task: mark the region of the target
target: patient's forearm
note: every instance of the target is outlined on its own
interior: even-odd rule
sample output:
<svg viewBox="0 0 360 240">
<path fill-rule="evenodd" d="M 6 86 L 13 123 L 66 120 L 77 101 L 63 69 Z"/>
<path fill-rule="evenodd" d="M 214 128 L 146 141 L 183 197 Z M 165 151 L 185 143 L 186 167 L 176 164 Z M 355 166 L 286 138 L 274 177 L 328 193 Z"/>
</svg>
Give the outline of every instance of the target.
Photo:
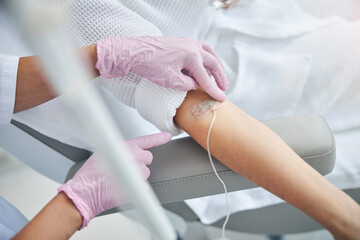
<svg viewBox="0 0 360 240">
<path fill-rule="evenodd" d="M 279 137 L 263 124 L 254 119 L 228 101 L 226 101 L 224 106 L 216 110 L 217 114 L 210 138 L 210 148 L 212 155 L 230 168 L 293 205 L 306 213 L 322 224 L 336 235 L 348 227 L 349 221 L 349 209 L 357 209 L 356 214 L 359 214 L 358 206 L 352 199 L 326 181 L 321 175 L 310 167 L 289 148 Z M 178 110 L 175 119 L 176 123 L 189 134 L 201 145 L 206 149 L 206 140 L 209 127 L 213 114 L 208 115 L 200 121 L 196 120 L 190 109 L 195 104 L 209 98 L 205 93 L 197 91 L 192 91 Z M 359 221 L 360 215 L 355 215 Z"/>
</svg>

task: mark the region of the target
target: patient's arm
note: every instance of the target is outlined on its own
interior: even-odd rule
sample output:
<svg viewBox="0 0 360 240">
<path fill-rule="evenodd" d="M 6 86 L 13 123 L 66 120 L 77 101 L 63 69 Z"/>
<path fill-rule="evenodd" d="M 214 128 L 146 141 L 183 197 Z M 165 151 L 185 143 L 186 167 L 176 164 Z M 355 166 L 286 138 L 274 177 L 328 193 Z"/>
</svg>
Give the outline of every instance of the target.
<svg viewBox="0 0 360 240">
<path fill-rule="evenodd" d="M 360 209 L 356 202 L 331 184 L 293 152 L 279 137 L 263 124 L 248 115 L 230 102 L 226 101 L 224 106 L 216 110 L 217 116 L 210 136 L 210 148 L 212 155 L 228 167 L 298 208 L 319 222 L 331 232 L 336 239 L 354 239 L 355 233 L 359 238 L 360 232 L 358 227 L 360 219 Z M 190 91 L 175 117 L 175 122 L 206 149 L 206 140 L 209 127 L 213 114 L 209 114 L 200 121 L 196 120 L 190 109 L 195 104 L 211 98 L 202 91 Z"/>
</svg>

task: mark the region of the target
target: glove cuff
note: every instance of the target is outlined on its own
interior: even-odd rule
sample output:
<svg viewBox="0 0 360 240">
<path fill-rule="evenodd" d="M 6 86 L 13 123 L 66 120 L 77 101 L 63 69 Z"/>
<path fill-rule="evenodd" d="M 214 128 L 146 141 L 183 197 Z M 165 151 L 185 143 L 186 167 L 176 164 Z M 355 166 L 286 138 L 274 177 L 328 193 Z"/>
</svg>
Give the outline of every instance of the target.
<svg viewBox="0 0 360 240">
<path fill-rule="evenodd" d="M 58 193 L 63 192 L 71 199 L 75 206 L 83 217 L 83 222 L 80 228 L 78 229 L 80 230 L 87 226 L 91 219 L 95 217 L 94 214 L 88 205 L 72 190 L 70 181 L 64 184 L 57 189 Z"/>
<path fill-rule="evenodd" d="M 106 79 L 123 77 L 128 74 L 130 70 L 135 64 L 136 58 L 132 54 L 132 50 L 126 37 L 115 36 L 100 40 L 96 43 L 97 57 L 97 62 L 95 66 L 99 71 L 101 76 Z"/>
</svg>

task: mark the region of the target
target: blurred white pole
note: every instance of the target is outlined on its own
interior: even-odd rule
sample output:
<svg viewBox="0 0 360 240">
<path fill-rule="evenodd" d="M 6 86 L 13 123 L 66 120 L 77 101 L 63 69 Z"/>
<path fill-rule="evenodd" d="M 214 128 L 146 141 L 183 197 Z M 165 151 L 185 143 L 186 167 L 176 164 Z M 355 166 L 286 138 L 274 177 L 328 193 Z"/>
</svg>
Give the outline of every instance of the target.
<svg viewBox="0 0 360 240">
<path fill-rule="evenodd" d="M 139 171 L 135 166 L 127 149 L 123 144 L 123 140 L 117 127 L 95 87 L 90 82 L 90 75 L 83 65 L 77 60 L 65 35 L 62 28 L 63 16 L 61 9 L 50 5 L 49 0 L 8 0 L 9 5 L 12 12 L 26 33 L 27 39 L 30 44 L 41 56 L 41 62 L 54 87 L 58 94 L 63 96 L 64 101 L 79 122 L 84 128 L 102 154 L 108 166 L 134 202 L 136 206 L 153 233 L 153 238 L 163 240 L 176 239 L 176 234 L 166 215 L 151 188 L 147 188 L 143 181 Z"/>
</svg>

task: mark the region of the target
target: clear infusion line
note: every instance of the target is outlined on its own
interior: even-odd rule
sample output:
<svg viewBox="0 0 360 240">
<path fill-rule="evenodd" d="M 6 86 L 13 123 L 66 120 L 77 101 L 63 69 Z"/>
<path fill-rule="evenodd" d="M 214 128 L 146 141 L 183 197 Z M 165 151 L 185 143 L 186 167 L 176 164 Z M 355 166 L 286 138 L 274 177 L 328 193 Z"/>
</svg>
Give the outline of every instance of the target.
<svg viewBox="0 0 360 240">
<path fill-rule="evenodd" d="M 216 109 L 214 109 L 213 112 L 213 116 L 209 129 L 207 137 L 207 150 L 209 159 L 214 172 L 219 181 L 222 183 L 224 189 L 225 195 L 226 205 L 227 213 L 226 218 L 223 224 L 222 229 L 222 238 L 219 240 L 225 240 L 227 239 L 225 236 L 225 229 L 229 219 L 230 213 L 230 208 L 228 198 L 228 193 L 227 188 L 225 183 L 220 177 L 213 162 L 212 157 L 210 151 L 210 143 L 209 145 L 210 140 L 210 136 L 213 125 L 215 121 L 216 115 Z"/>
</svg>

